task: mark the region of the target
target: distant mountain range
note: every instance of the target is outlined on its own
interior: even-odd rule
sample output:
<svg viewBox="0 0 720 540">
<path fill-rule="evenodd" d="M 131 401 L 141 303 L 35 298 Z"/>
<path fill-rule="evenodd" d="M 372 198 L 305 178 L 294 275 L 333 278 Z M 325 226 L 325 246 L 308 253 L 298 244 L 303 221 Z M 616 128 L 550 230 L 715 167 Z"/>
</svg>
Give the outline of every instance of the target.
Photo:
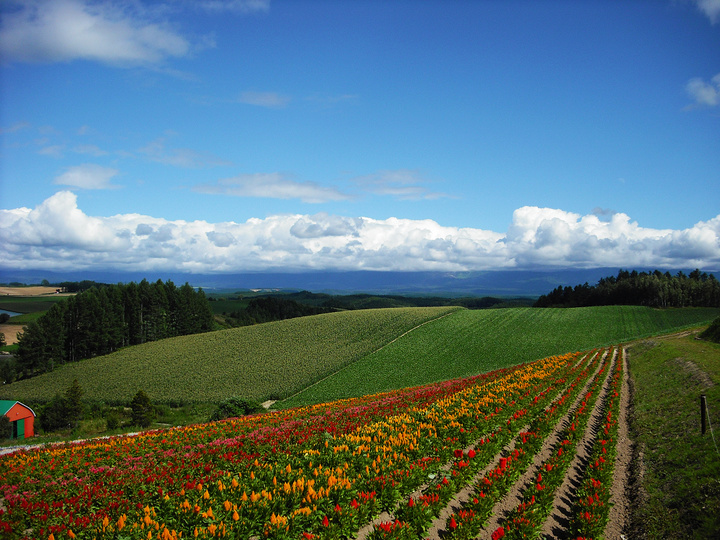
<svg viewBox="0 0 720 540">
<path fill-rule="evenodd" d="M 304 290 L 337 294 L 363 292 L 377 294 L 432 295 L 447 296 L 537 296 L 548 293 L 558 286 L 574 286 L 586 283 L 594 286 L 600 278 L 617 275 L 619 268 L 582 269 L 537 271 L 517 270 L 462 272 L 391 272 L 349 271 L 240 273 L 234 274 L 196 274 L 154 271 L 142 272 L 92 271 L 54 272 L 42 270 L 14 270 L 0 269 L 0 283 L 8 284 L 14 282 L 39 285 L 44 279 L 52 283 L 89 280 L 103 283 L 138 282 L 145 278 L 149 281 L 171 280 L 178 285 L 186 283 L 203 288 L 208 292 L 259 289 Z M 637 268 L 638 271 L 651 271 L 655 268 Z M 692 269 L 682 270 L 688 274 Z M 673 275 L 678 270 L 670 270 Z"/>
</svg>

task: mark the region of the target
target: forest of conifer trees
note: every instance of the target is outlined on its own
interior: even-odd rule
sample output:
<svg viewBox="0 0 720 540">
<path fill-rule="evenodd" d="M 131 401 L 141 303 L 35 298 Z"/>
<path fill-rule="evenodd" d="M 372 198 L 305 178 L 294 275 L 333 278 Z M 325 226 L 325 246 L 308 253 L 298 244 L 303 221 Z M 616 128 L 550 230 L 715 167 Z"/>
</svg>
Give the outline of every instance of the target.
<svg viewBox="0 0 720 540">
<path fill-rule="evenodd" d="M 653 272 L 643 272 L 620 270 L 618 275 L 600 279 L 595 287 L 587 283 L 573 287 L 565 287 L 559 286 L 550 293 L 542 296 L 535 302 L 535 307 L 576 307 L 606 305 L 640 305 L 659 308 L 674 307 L 720 307 L 720 283 L 713 274 L 709 274 L 696 269 L 687 275 L 681 271 L 674 275 L 667 272 L 663 273 L 657 270 Z"/>
<path fill-rule="evenodd" d="M 57 303 L 37 320 L 27 325 L 18 342 L 17 361 L 17 376 L 24 378 L 52 370 L 59 365 L 109 353 L 126 346 L 172 337 L 209 331 L 213 328 L 213 315 L 203 290 L 196 290 L 187 283 L 178 288 L 170 281 L 149 283 L 146 279 L 138 283 L 96 286 Z"/>
</svg>

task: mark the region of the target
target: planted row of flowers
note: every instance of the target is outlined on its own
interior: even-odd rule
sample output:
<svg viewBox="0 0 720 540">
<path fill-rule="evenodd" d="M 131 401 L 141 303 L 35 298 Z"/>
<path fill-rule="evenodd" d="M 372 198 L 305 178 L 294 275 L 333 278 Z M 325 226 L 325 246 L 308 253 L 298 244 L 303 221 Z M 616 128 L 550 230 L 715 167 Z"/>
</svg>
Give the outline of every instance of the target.
<svg viewBox="0 0 720 540">
<path fill-rule="evenodd" d="M 496 538 L 518 539 L 536 537 L 553 509 L 555 493 L 564 481 L 568 468 L 575 457 L 576 446 L 584 436 L 586 428 L 596 402 L 600 398 L 601 388 L 607 375 L 608 364 L 605 363 L 584 396 L 580 406 L 573 412 L 570 425 L 560 433 L 558 444 L 553 448 L 549 457 L 539 466 L 537 477 L 524 492 L 520 503 L 508 516 L 495 533 Z"/>
<path fill-rule="evenodd" d="M 620 349 L 619 358 L 614 369 L 609 396 L 604 412 L 602 428 L 598 430 L 590 457 L 573 504 L 572 517 L 569 527 L 575 537 L 589 539 L 601 537 L 606 527 L 609 516 L 611 491 L 618 436 L 622 381 L 624 364 L 624 349 Z"/>
<path fill-rule="evenodd" d="M 447 506 L 449 500 L 474 477 L 491 462 L 496 455 L 513 439 L 517 437 L 520 426 L 529 422 L 533 424 L 543 424 L 541 418 L 550 423 L 554 413 L 560 413 L 569 403 L 566 396 L 573 395 L 578 391 L 577 383 L 583 381 L 589 376 L 590 368 L 586 363 L 581 370 L 581 364 L 577 362 L 559 374 L 555 380 L 545 380 L 543 385 L 533 386 L 532 393 L 523 395 L 524 400 L 514 403 L 515 411 L 505 426 L 500 426 L 492 438 L 482 439 L 464 450 L 456 448 L 452 467 L 447 476 L 440 476 L 441 480 L 429 484 L 424 492 L 412 496 L 403 502 L 394 513 L 394 520 L 377 524 L 371 538 L 405 538 L 412 530 L 417 538 L 421 536 L 440 511 Z M 500 459 L 501 466 L 496 469 L 497 473 L 504 471 L 511 458 Z M 583 372 L 567 387 L 567 378 L 578 370 Z M 559 388 L 563 389 L 557 399 L 551 400 Z M 484 453 L 481 458 L 477 451 Z M 473 514 L 471 510 L 465 514 Z"/>
<path fill-rule="evenodd" d="M 566 414 L 579 393 L 588 383 L 589 378 L 596 383 L 604 365 L 605 356 L 596 355 L 593 360 L 563 393 L 540 415 L 533 419 L 526 430 L 518 434 L 513 451 L 499 460 L 499 466 L 489 472 L 476 483 L 468 501 L 446 521 L 445 528 L 448 537 L 461 539 L 474 538 L 487 524 L 497 502 L 507 495 L 512 486 L 524 473 L 536 454 L 541 448 L 547 436 L 553 431 L 559 420 Z"/>
</svg>

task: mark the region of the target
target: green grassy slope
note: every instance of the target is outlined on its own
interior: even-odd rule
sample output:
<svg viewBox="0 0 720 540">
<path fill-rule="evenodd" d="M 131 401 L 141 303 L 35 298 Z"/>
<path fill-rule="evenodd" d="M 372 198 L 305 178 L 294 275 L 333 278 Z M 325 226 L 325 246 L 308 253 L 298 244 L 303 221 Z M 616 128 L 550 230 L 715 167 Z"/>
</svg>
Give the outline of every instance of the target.
<svg viewBox="0 0 720 540">
<path fill-rule="evenodd" d="M 261 400 L 274 396 L 283 397 L 299 390 L 342 367 L 376 350 L 413 327 L 457 309 L 443 308 L 411 308 L 341 312 L 169 339 L 127 348 L 108 355 L 63 366 L 50 373 L 0 388 L 0 399 L 13 399 L 31 403 L 51 399 L 57 392 L 64 393 L 76 377 L 83 389 L 85 399 L 127 403 L 140 388 L 155 402 L 217 402 L 232 396 Z"/>
<path fill-rule="evenodd" d="M 716 445 L 720 440 L 720 344 L 696 340 L 693 335 L 668 339 L 663 338 L 639 342 L 628 349 L 629 370 L 634 382 L 634 407 L 631 425 L 631 437 L 637 445 L 637 457 L 643 461 L 634 468 L 640 488 L 645 494 L 633 508 L 631 538 L 663 539 L 668 538 L 720 538 L 720 457 Z M 701 432 L 700 397 L 704 393 L 710 420 L 705 436 Z"/>
<path fill-rule="evenodd" d="M 634 306 L 601 306 L 597 307 L 566 309 L 518 308 L 474 311 L 463 310 L 415 330 L 410 334 L 285 401 L 277 406 L 289 407 L 364 395 L 382 391 L 471 375 L 552 355 L 617 343 L 710 321 L 720 313 L 720 309 L 698 308 L 658 310 Z"/>
</svg>

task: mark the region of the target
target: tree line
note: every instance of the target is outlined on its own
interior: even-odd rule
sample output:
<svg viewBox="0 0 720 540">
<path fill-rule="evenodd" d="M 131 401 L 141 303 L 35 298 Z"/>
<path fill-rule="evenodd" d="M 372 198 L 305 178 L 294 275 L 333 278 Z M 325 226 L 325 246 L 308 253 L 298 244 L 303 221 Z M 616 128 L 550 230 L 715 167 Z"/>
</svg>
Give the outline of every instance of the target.
<svg viewBox="0 0 720 540">
<path fill-rule="evenodd" d="M 55 366 L 110 353 L 122 347 L 173 337 L 209 331 L 213 329 L 214 318 L 207 299 L 202 289 L 196 290 L 187 283 L 178 288 L 172 281 L 150 283 L 146 279 L 138 283 L 95 286 L 55 304 L 37 320 L 29 323 L 18 339 L 16 374 L 19 379 L 54 370 Z"/>
<path fill-rule="evenodd" d="M 638 305 L 658 308 L 675 307 L 720 307 L 720 282 L 713 275 L 696 269 L 687 275 L 681 271 L 674 275 L 656 270 L 652 272 L 643 272 L 620 270 L 616 276 L 601 278 L 595 286 L 591 286 L 587 283 L 573 287 L 559 286 L 547 295 L 541 295 L 534 305 L 536 307 L 575 307 L 609 305 Z"/>
<path fill-rule="evenodd" d="M 331 308 L 317 307 L 304 304 L 291 300 L 274 297 L 259 297 L 250 300 L 246 308 L 234 311 L 228 314 L 225 319 L 226 323 L 231 323 L 232 326 L 246 326 L 299 317 L 328 313 L 336 310 Z"/>
</svg>

